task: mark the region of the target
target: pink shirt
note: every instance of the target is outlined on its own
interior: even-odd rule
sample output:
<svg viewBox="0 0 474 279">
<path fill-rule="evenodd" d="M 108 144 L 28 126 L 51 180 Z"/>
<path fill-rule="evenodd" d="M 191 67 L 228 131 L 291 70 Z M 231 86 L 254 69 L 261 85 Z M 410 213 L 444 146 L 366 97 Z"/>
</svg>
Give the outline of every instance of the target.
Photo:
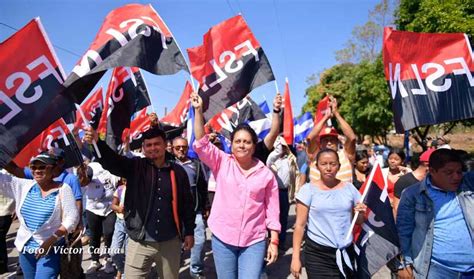
<svg viewBox="0 0 474 279">
<path fill-rule="evenodd" d="M 279 193 L 277 183 L 273 173 L 260 161 L 247 175 L 244 174 L 233 156 L 225 153 L 210 143 L 206 135 L 200 140 L 194 142 L 193 146 L 200 159 L 210 168 L 216 180 L 217 185 L 208 225 L 213 234 L 222 241 L 227 244 L 240 247 L 247 247 L 266 238 L 267 229 L 280 231 L 281 227 L 279 221 Z"/>
</svg>

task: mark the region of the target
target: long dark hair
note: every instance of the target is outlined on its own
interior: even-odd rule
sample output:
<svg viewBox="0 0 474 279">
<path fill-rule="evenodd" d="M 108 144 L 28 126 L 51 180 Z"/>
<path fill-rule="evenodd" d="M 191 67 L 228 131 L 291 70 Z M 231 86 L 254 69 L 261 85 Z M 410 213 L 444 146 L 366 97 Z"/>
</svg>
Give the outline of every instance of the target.
<svg viewBox="0 0 474 279">
<path fill-rule="evenodd" d="M 388 164 L 388 160 L 391 155 L 394 154 L 398 155 L 401 159 L 402 163 L 400 164 L 403 166 L 405 166 L 405 160 L 406 156 L 404 150 L 400 148 L 392 148 L 388 154 L 387 159 L 387 166 Z"/>
</svg>

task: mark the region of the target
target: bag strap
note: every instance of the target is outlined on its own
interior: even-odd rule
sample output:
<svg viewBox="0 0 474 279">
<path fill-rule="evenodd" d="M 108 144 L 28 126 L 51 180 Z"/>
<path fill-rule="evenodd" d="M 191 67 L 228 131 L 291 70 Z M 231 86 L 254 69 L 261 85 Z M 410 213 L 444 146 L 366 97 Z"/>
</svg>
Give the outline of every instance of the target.
<svg viewBox="0 0 474 279">
<path fill-rule="evenodd" d="M 175 172 L 173 168 L 172 168 L 170 172 L 171 183 L 172 189 L 172 207 L 174 220 L 176 224 L 178 234 L 181 238 L 181 223 L 179 218 L 178 209 L 178 197 L 176 179 Z"/>
</svg>

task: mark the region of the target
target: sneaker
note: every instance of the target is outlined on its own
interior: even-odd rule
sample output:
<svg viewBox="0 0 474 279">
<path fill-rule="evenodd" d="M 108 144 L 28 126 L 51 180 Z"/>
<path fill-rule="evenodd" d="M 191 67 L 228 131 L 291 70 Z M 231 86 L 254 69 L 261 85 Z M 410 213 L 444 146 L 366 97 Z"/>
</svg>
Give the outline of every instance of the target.
<svg viewBox="0 0 474 279">
<path fill-rule="evenodd" d="M 96 272 L 100 269 L 102 265 L 97 261 L 92 261 L 88 268 L 87 267 L 86 274 L 91 274 Z"/>
<path fill-rule="evenodd" d="M 108 274 L 114 273 L 115 272 L 115 268 L 114 267 L 111 259 L 110 258 L 108 259 L 107 260 L 105 264 L 104 272 Z"/>
<path fill-rule="evenodd" d="M 18 275 L 23 275 L 23 272 L 21 267 L 20 264 L 17 264 L 15 274 Z"/>
<path fill-rule="evenodd" d="M 190 274 L 191 278 L 196 279 L 206 279 L 206 277 L 201 273 L 196 273 L 198 274 L 194 273 L 191 273 L 190 271 Z"/>
</svg>

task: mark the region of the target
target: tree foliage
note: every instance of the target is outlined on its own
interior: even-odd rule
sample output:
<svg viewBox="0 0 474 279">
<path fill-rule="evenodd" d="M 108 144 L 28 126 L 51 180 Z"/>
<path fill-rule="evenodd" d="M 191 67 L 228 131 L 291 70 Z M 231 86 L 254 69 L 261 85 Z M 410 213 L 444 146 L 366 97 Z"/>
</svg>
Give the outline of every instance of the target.
<svg viewBox="0 0 474 279">
<path fill-rule="evenodd" d="M 340 63 L 322 72 L 319 76 L 313 75 L 307 80 L 312 82 L 306 91 L 307 101 L 302 110 L 314 112 L 318 102 L 327 94 L 331 94 L 337 97 L 341 113 L 359 136 L 368 135 L 384 138 L 388 131 L 393 128 L 393 113 L 391 107 L 391 96 L 384 75 L 381 53 L 383 27 L 395 22 L 397 29 L 418 32 L 463 32 L 469 34 L 472 43 L 474 31 L 474 0 L 399 0 L 382 0 L 369 13 L 367 24 L 353 28 L 352 36 L 347 42 L 344 48 L 336 52 L 336 58 Z M 412 133 L 423 148 L 426 148 L 426 138 L 429 132 L 437 129 L 439 134 L 445 134 L 452 130 L 458 122 L 439 124 L 431 130 L 429 126 L 413 129 Z M 469 126 L 474 124 L 473 120 L 460 121 L 462 125 Z"/>
</svg>

